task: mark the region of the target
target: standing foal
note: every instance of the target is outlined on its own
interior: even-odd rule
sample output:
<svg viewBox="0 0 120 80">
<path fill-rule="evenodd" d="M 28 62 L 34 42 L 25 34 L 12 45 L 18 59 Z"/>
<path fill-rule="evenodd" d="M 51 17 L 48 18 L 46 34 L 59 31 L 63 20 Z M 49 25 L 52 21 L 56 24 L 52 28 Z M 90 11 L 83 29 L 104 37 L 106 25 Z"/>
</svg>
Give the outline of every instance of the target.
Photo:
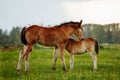
<svg viewBox="0 0 120 80">
<path fill-rule="evenodd" d="M 22 32 L 21 33 L 21 40 L 24 45 L 24 47 L 22 51 L 20 53 L 17 69 L 17 71 L 20 71 L 21 70 L 21 66 L 23 58 L 25 58 L 25 71 L 28 71 L 29 63 L 28 61 L 30 52 L 32 51 L 32 47 L 33 47 L 35 43 L 39 43 L 41 45 L 51 47 L 55 47 L 55 49 L 53 61 L 53 69 L 56 69 L 56 62 L 58 54 L 58 50 L 60 50 L 60 55 L 62 63 L 63 68 L 64 72 L 66 70 L 66 66 L 64 56 L 64 51 L 67 41 L 72 34 L 74 34 L 80 39 L 82 36 L 82 28 L 81 23 L 82 25 L 82 20 L 79 22 L 70 22 L 64 23 L 58 26 L 50 27 L 52 28 L 47 28 L 40 26 L 37 25 L 33 25 L 27 28 L 23 28 Z"/>
<path fill-rule="evenodd" d="M 97 58 L 95 54 L 94 53 L 95 51 L 98 55 L 99 52 L 98 43 L 95 39 L 91 38 L 83 38 L 85 39 L 81 39 L 80 41 L 72 40 L 74 39 L 69 39 L 65 49 L 69 52 L 70 56 L 70 70 L 72 70 L 74 66 L 74 54 L 78 54 L 83 53 L 87 51 L 89 53 L 92 58 L 93 62 L 93 67 L 94 65 L 93 69 L 96 70 L 97 70 Z"/>
</svg>

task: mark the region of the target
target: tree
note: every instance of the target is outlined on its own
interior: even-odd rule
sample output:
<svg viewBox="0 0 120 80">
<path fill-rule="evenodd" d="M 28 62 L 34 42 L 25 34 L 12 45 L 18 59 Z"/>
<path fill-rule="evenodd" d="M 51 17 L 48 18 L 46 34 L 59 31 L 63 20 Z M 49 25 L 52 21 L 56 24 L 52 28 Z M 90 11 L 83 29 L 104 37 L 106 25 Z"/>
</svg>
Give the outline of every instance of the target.
<svg viewBox="0 0 120 80">
<path fill-rule="evenodd" d="M 105 39 L 105 35 L 104 26 L 100 25 L 94 25 L 94 27 L 92 31 L 93 33 L 93 38 L 94 38 L 100 42 L 98 43 L 105 43 L 106 42 Z"/>
<path fill-rule="evenodd" d="M 93 25 L 91 24 L 86 24 L 84 25 L 83 26 L 83 33 L 84 37 L 92 37 L 93 36 L 92 33 Z"/>
<path fill-rule="evenodd" d="M 6 30 L 3 32 L 0 28 L 0 45 L 1 47 L 5 47 L 9 46 L 9 38 L 8 31 Z"/>
<path fill-rule="evenodd" d="M 20 37 L 20 27 L 13 27 L 13 28 L 10 33 L 9 38 L 10 36 L 10 45 L 20 45 L 21 44 Z"/>
</svg>

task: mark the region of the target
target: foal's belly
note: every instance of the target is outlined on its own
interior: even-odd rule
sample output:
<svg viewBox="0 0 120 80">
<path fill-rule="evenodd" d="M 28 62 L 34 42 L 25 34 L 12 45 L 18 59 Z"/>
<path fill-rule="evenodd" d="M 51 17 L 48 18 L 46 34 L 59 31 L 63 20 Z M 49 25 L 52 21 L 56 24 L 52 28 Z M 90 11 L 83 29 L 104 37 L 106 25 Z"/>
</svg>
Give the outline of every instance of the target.
<svg viewBox="0 0 120 80">
<path fill-rule="evenodd" d="M 37 42 L 40 44 L 38 45 L 40 45 L 48 47 L 52 47 L 56 46 L 56 44 L 44 43 Z"/>
<path fill-rule="evenodd" d="M 40 44 L 40 45 L 48 47 L 53 47 L 57 45 L 53 44 Z"/>
<path fill-rule="evenodd" d="M 82 49 L 76 49 L 78 50 L 74 51 L 74 54 L 82 54 L 86 52 L 86 48 L 84 47 L 80 48 Z"/>
<path fill-rule="evenodd" d="M 40 40 L 38 41 L 39 45 L 50 47 L 49 46 L 51 47 L 56 46 L 56 42 L 48 41 L 46 41 L 42 40 L 44 41 Z"/>
</svg>

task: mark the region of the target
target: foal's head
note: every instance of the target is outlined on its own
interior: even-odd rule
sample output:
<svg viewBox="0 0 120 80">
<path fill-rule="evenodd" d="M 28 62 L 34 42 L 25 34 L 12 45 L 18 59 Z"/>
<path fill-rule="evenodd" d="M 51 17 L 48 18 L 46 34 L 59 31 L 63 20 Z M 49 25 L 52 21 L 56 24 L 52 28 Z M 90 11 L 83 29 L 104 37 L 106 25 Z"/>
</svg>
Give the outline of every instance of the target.
<svg viewBox="0 0 120 80">
<path fill-rule="evenodd" d="M 79 22 L 75 22 L 71 23 L 74 25 L 72 26 L 74 29 L 73 34 L 75 34 L 79 39 L 80 41 L 83 35 L 83 34 L 82 30 L 83 32 L 82 24 L 82 20 Z"/>
<path fill-rule="evenodd" d="M 80 39 L 81 39 L 83 35 L 82 31 L 83 29 L 81 25 L 82 25 L 82 20 L 79 22 L 71 22 L 73 21 L 65 23 L 64 23 L 58 26 L 58 27 L 62 27 L 63 31 L 65 29 L 67 33 L 67 30 L 70 35 L 73 34 L 74 34 Z"/>
</svg>

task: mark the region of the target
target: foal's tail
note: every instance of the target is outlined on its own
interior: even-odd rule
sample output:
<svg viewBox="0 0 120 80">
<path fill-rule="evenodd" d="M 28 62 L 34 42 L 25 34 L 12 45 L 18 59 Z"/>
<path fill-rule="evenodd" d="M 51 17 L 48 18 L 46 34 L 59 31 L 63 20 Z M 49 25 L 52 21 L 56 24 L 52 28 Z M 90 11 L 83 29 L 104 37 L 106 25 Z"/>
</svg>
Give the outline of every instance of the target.
<svg viewBox="0 0 120 80">
<path fill-rule="evenodd" d="M 27 41 L 25 35 L 26 27 L 24 27 L 21 32 L 21 40 L 24 45 L 27 45 Z"/>
<path fill-rule="evenodd" d="M 95 40 L 95 51 L 97 54 L 98 56 L 99 52 L 98 41 Z"/>
</svg>

